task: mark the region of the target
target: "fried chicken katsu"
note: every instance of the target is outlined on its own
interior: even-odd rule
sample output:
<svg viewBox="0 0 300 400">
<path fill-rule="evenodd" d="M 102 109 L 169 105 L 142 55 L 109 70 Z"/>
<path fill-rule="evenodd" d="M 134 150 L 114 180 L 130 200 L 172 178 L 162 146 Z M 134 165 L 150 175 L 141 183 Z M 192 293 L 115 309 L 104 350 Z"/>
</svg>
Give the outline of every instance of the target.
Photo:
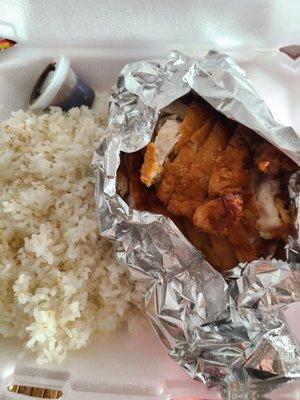
<svg viewBox="0 0 300 400">
<path fill-rule="evenodd" d="M 167 162 L 162 173 L 162 178 L 157 191 L 158 197 L 164 204 L 168 204 L 168 203 L 176 188 L 178 183 L 190 169 L 194 158 L 197 154 L 199 149 L 205 142 L 209 134 L 214 122 L 206 110 L 198 105 L 193 103 L 188 110 L 184 119 L 181 125 L 185 127 L 180 130 L 180 134 L 183 139 L 179 140 L 178 144 L 175 148 L 175 152 L 178 152 L 173 161 Z"/>
<path fill-rule="evenodd" d="M 162 214 L 172 219 L 183 233 L 195 247 L 202 251 L 207 260 L 219 271 L 229 269 L 241 262 L 248 262 L 263 256 L 268 248 L 287 236 L 291 221 L 284 186 L 287 182 L 288 176 L 297 169 L 297 165 L 271 144 L 246 127 L 226 119 L 204 102 L 192 101 L 189 105 L 175 103 L 168 115 L 159 120 L 152 140 L 142 152 L 125 155 L 118 173 L 119 177 L 120 195 L 127 188 L 129 205 L 133 208 Z"/>
<path fill-rule="evenodd" d="M 228 136 L 226 130 L 219 120 L 212 125 L 210 121 L 205 126 L 205 134 L 206 138 L 204 142 L 199 146 L 198 150 L 190 161 L 189 165 L 181 179 L 176 182 L 176 187 L 171 196 L 167 205 L 168 210 L 175 215 L 184 216 L 188 218 L 191 218 L 196 209 L 202 204 L 207 196 L 209 180 L 215 161 L 221 153 L 226 147 L 228 140 Z M 182 151 L 178 155 L 178 159 Z M 172 166 L 170 165 L 170 169 L 172 170 Z"/>
</svg>

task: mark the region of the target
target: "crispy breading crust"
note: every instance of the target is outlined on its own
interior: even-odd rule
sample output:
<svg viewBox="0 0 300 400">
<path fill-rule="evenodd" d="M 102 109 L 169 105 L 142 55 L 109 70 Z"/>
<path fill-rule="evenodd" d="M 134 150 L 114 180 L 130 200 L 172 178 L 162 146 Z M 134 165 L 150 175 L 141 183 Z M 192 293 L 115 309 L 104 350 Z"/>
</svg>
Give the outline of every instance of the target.
<svg viewBox="0 0 300 400">
<path fill-rule="evenodd" d="M 156 159 L 155 148 L 155 144 L 152 142 L 150 142 L 147 147 L 147 149 L 144 157 L 144 161 L 141 170 L 141 180 L 146 186 L 150 187 L 153 183 L 154 177 L 160 174 L 162 170 L 162 166 L 157 163 Z"/>
<path fill-rule="evenodd" d="M 164 123 L 156 133 L 155 137 L 154 142 L 150 142 L 147 146 L 146 151 L 144 157 L 144 162 L 141 169 L 141 181 L 149 187 L 154 184 L 157 184 L 160 180 L 161 176 L 161 172 L 164 164 L 168 162 L 170 157 L 174 154 L 174 147 L 180 138 L 179 128 L 180 124 L 174 117 L 165 121 Z"/>
<path fill-rule="evenodd" d="M 240 189 L 241 191 L 248 187 L 250 179 L 249 171 L 246 167 L 246 164 L 249 158 L 249 143 L 248 129 L 240 125 L 235 131 L 228 145 L 225 150 L 220 156 L 214 166 L 209 182 L 209 197 L 214 198 L 230 193 L 235 189 Z"/>
<path fill-rule="evenodd" d="M 298 167 L 295 163 L 279 150 L 275 147 L 269 143 L 264 141 L 255 146 L 254 162 L 260 172 L 273 176 L 277 175 L 281 170 L 286 170 L 284 171 L 292 172 L 296 171 Z"/>
<path fill-rule="evenodd" d="M 165 167 L 162 174 L 162 180 L 157 192 L 159 198 L 163 203 L 167 205 L 177 185 L 181 179 L 190 169 L 195 156 L 198 152 L 199 147 L 204 143 L 210 131 L 214 121 L 208 120 L 203 124 L 202 128 L 197 129 L 194 133 L 190 139 L 181 149 L 176 158 Z"/>
<path fill-rule="evenodd" d="M 243 200 L 241 194 L 228 194 L 226 195 L 209 201 L 198 207 L 193 216 L 193 224 L 198 228 L 208 233 L 216 235 L 227 235 L 233 229 L 235 225 L 241 218 L 243 210 Z"/>
<path fill-rule="evenodd" d="M 209 113 L 208 107 L 202 104 L 201 105 L 197 103 L 192 103 L 189 107 L 183 120 L 179 128 L 180 137 L 178 142 L 175 146 L 174 151 L 176 155 L 191 138 L 195 131 L 201 128 L 208 117 Z"/>
<path fill-rule="evenodd" d="M 192 218 L 194 211 L 202 204 L 208 193 L 208 188 L 209 180 L 215 161 L 225 148 L 227 144 L 229 136 L 227 131 L 221 123 L 218 120 L 214 125 L 205 142 L 199 149 L 192 161 L 191 167 L 177 184 L 168 204 L 168 210 L 176 215 L 184 216 L 188 218 Z"/>
</svg>

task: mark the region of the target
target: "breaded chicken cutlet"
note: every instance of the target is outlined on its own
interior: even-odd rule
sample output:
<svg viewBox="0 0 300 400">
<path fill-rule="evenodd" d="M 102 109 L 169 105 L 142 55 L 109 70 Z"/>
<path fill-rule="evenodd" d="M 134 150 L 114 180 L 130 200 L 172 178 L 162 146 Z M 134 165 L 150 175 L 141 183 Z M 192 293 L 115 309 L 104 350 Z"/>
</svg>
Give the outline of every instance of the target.
<svg viewBox="0 0 300 400">
<path fill-rule="evenodd" d="M 133 208 L 162 214 L 172 219 L 195 247 L 202 251 L 206 258 L 216 269 L 223 271 L 243 262 L 251 261 L 264 255 L 268 244 L 286 237 L 291 220 L 282 188 L 282 174 L 289 174 L 297 169 L 297 165 L 272 145 L 244 126 L 227 120 L 206 103 L 193 101 L 189 106 L 184 105 L 184 111 L 165 117 L 158 124 L 152 140 L 141 154 L 126 154 L 122 162 L 126 167 L 128 183 L 129 203 Z M 182 108 L 177 102 L 175 109 Z"/>
</svg>

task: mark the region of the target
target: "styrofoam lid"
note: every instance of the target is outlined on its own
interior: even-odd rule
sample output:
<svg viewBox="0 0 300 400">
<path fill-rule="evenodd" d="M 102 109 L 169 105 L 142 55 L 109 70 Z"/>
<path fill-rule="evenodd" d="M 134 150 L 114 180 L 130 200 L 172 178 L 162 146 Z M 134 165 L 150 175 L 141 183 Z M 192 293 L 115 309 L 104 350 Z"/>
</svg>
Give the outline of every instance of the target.
<svg viewBox="0 0 300 400">
<path fill-rule="evenodd" d="M 188 0 L 184 2 L 177 0 L 156 1 L 152 2 L 136 0 L 114 0 L 106 1 L 88 0 L 77 2 L 75 7 L 73 0 L 30 1 L 20 1 L 2 0 L 1 4 L 0 27 L 0 36 L 11 38 L 24 43 L 42 43 L 59 45 L 61 43 L 78 43 L 82 45 L 98 44 L 108 46 L 119 46 L 122 42 L 125 46 L 138 45 L 142 42 L 150 44 L 172 42 L 175 46 L 180 43 L 189 43 L 194 46 L 203 45 L 211 46 L 212 43 L 219 47 L 227 48 L 249 46 L 257 48 L 277 48 L 284 45 L 293 44 L 299 44 L 300 37 L 299 30 L 300 4 L 299 0 L 286 0 L 267 1 L 255 0 L 247 1 L 233 0 L 229 2 L 222 0 Z"/>
</svg>

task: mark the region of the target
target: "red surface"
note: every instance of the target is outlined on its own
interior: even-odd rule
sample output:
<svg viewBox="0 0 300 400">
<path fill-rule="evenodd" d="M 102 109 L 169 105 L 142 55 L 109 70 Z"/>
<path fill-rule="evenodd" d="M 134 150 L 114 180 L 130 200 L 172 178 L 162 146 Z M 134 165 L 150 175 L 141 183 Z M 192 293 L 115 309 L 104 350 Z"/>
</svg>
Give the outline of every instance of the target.
<svg viewBox="0 0 300 400">
<path fill-rule="evenodd" d="M 13 41 L 8 39 L 1 39 L 0 37 L 0 51 L 4 50 L 15 45 L 17 43 Z"/>
</svg>

